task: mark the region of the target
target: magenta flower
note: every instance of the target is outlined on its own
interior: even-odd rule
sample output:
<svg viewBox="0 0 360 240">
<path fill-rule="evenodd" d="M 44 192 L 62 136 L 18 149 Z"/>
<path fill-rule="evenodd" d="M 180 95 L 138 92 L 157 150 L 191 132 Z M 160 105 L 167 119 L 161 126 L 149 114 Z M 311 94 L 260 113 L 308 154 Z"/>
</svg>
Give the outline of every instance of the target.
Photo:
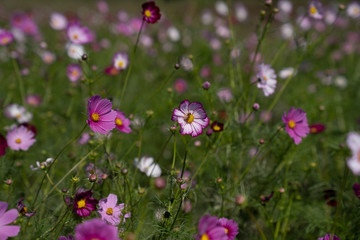
<svg viewBox="0 0 360 240">
<path fill-rule="evenodd" d="M 354 193 L 356 197 L 358 197 L 360 200 L 360 184 L 356 183 L 354 183 L 352 187 Z"/>
<path fill-rule="evenodd" d="M 34 133 L 26 128 L 25 126 L 19 126 L 21 127 L 16 127 L 11 130 L 7 133 L 7 143 L 10 148 L 17 151 L 19 150 L 23 150 L 25 151 L 29 149 L 29 147 L 33 145 L 36 141 L 34 137 Z"/>
<path fill-rule="evenodd" d="M 110 195 L 106 198 L 99 201 L 99 208 L 98 212 L 101 216 L 102 220 L 104 220 L 110 224 L 115 225 L 119 225 L 122 221 L 123 223 L 125 222 L 125 218 L 129 218 L 130 214 L 128 213 L 124 215 L 123 215 L 122 211 L 124 208 L 124 204 L 117 205 L 117 196 L 113 194 L 108 194 Z"/>
<path fill-rule="evenodd" d="M 85 191 L 82 189 L 80 189 L 76 194 L 74 198 L 73 205 L 73 211 L 78 215 L 81 217 L 86 217 L 90 215 L 91 213 L 91 211 L 95 211 L 96 210 L 96 206 L 98 202 L 96 199 L 92 198 L 92 194 L 91 190 Z"/>
<path fill-rule="evenodd" d="M 14 37 L 12 33 L 4 30 L 0 30 L 0 45 L 5 46 L 11 43 L 14 39 Z"/>
<path fill-rule="evenodd" d="M 342 240 L 340 238 L 335 235 L 332 236 L 331 234 L 326 234 L 325 236 L 318 239 L 319 240 Z"/>
<path fill-rule="evenodd" d="M 42 101 L 41 97 L 38 95 L 27 95 L 26 98 L 26 103 L 31 106 L 34 107 L 39 107 L 41 105 Z"/>
<path fill-rule="evenodd" d="M 180 78 L 176 80 L 174 84 L 174 88 L 177 93 L 181 94 L 185 92 L 187 90 L 188 86 L 187 82 L 183 79 Z"/>
<path fill-rule="evenodd" d="M 101 97 L 97 95 L 93 95 L 88 101 L 88 118 L 87 123 L 94 132 L 97 132 L 106 134 L 110 131 L 115 128 L 115 123 L 116 113 L 112 108 L 112 104 L 110 100 L 106 99 L 101 99 Z"/>
<path fill-rule="evenodd" d="M 21 13 L 19 14 L 15 14 L 12 16 L 11 23 L 13 27 L 18 29 L 22 31 L 24 33 L 30 35 L 37 35 L 38 33 L 38 28 L 36 24 L 33 20 L 31 16 Z"/>
<path fill-rule="evenodd" d="M 0 156 L 1 156 L 5 155 L 6 151 L 6 148 L 8 148 L 8 145 L 6 139 L 3 135 L 0 134 Z"/>
<path fill-rule="evenodd" d="M 12 209 L 8 211 L 6 211 L 8 204 L 5 202 L 0 202 L 0 239 L 7 239 L 8 237 L 12 237 L 17 236 L 20 230 L 20 226 L 12 226 L 6 225 L 11 223 L 16 220 L 18 216 L 18 212 L 16 209 Z"/>
<path fill-rule="evenodd" d="M 219 221 L 220 225 L 224 228 L 225 228 L 225 232 L 228 238 L 228 240 L 234 240 L 236 236 L 238 233 L 238 228 L 237 224 L 234 220 L 230 220 L 225 218 L 220 218 Z"/>
<path fill-rule="evenodd" d="M 307 119 L 306 114 L 301 108 L 297 109 L 296 110 L 293 106 L 286 115 L 286 111 L 282 117 L 283 122 L 286 124 L 285 130 L 294 141 L 296 145 L 300 143 L 302 141 L 302 137 L 306 137 L 306 136 L 310 131 L 310 130 Z"/>
<path fill-rule="evenodd" d="M 180 125 L 180 133 L 184 135 L 191 134 L 192 138 L 202 134 L 204 128 L 208 127 L 209 120 L 203 107 L 201 103 L 195 102 L 190 103 L 189 100 L 185 100 L 179 104 L 179 109 L 173 109 L 172 121 L 177 121 Z"/>
<path fill-rule="evenodd" d="M 123 112 L 116 110 L 115 109 L 116 113 L 115 124 L 117 129 L 122 132 L 126 133 L 130 133 L 132 131 L 130 127 L 131 122 L 130 119 L 126 118 L 125 114 Z"/>
<path fill-rule="evenodd" d="M 143 4 L 142 5 L 143 10 L 142 13 L 143 17 L 143 21 L 145 21 L 152 24 L 156 23 L 161 17 L 160 11 L 159 7 L 156 6 L 154 1 L 150 1 Z"/>
<path fill-rule="evenodd" d="M 310 133 L 313 134 L 318 134 L 322 132 L 326 129 L 326 126 L 324 124 L 318 123 L 320 124 L 313 124 L 309 126 L 310 130 Z"/>
<path fill-rule="evenodd" d="M 118 232 L 116 227 L 109 225 L 103 221 L 99 219 L 93 219 L 86 221 L 76 226 L 75 231 L 75 239 L 78 240 L 91 240 L 95 239 L 104 240 L 120 240 L 118 236 Z"/>
<path fill-rule="evenodd" d="M 67 76 L 71 82 L 75 82 L 77 81 L 81 78 L 82 74 L 82 70 L 80 65 L 78 64 L 71 64 L 67 66 Z"/>
<path fill-rule="evenodd" d="M 94 35 L 88 28 L 80 25 L 81 24 L 75 23 L 77 24 L 71 24 L 67 29 L 67 35 L 71 42 L 75 44 L 84 44 L 89 43 L 93 41 L 95 36 Z"/>
<path fill-rule="evenodd" d="M 206 215 L 201 218 L 199 222 L 198 229 L 198 234 L 196 237 L 197 240 L 228 240 L 228 237 L 225 231 L 225 230 L 220 224 L 217 217 L 213 216 Z"/>
<path fill-rule="evenodd" d="M 26 215 L 24 216 L 30 217 L 36 214 L 36 212 L 29 212 L 27 207 L 25 206 L 23 202 L 24 198 L 22 198 L 17 202 L 17 206 L 18 212 L 22 215 Z"/>
</svg>

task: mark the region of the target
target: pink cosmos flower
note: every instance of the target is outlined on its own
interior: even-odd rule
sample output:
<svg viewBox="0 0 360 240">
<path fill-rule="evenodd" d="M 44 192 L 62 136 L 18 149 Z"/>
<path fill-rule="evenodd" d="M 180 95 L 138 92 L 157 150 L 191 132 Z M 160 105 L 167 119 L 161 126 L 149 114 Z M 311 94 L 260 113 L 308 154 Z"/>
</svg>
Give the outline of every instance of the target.
<svg viewBox="0 0 360 240">
<path fill-rule="evenodd" d="M 99 219 L 93 219 L 86 221 L 76 226 L 75 231 L 75 239 L 78 240 L 91 240 L 95 239 L 104 240 L 120 240 L 118 236 L 118 232 L 116 227 L 109 225 L 103 221 Z"/>
<path fill-rule="evenodd" d="M 5 240 L 9 237 L 13 237 L 17 236 L 20 230 L 20 226 L 6 225 L 11 223 L 16 220 L 18 216 L 18 212 L 16 209 L 12 209 L 8 211 L 6 211 L 8 204 L 5 202 L 0 202 L 0 239 L 4 239 Z"/>
<path fill-rule="evenodd" d="M 10 148 L 17 151 L 19 150 L 23 150 L 25 151 L 29 149 L 29 147 L 33 145 L 36 141 L 34 137 L 34 133 L 23 126 L 19 126 L 21 127 L 16 127 L 11 130 L 7 133 L 7 143 Z"/>
<path fill-rule="evenodd" d="M 101 99 L 101 97 L 97 95 L 93 95 L 88 101 L 88 118 L 87 123 L 94 132 L 97 132 L 106 134 L 110 131 L 115 128 L 115 123 L 116 113 L 112 108 L 112 104 L 110 100 L 106 99 Z"/>
<path fill-rule="evenodd" d="M 187 82 L 183 79 L 180 78 L 176 80 L 174 84 L 174 88 L 177 93 L 181 94 L 185 92 L 187 90 L 188 86 Z"/>
<path fill-rule="evenodd" d="M 68 23 L 66 17 L 59 13 L 55 12 L 51 14 L 50 21 L 50 25 L 53 29 L 58 30 L 62 30 L 66 28 Z"/>
<path fill-rule="evenodd" d="M 270 65 L 260 64 L 258 67 L 258 71 L 256 77 L 258 80 L 257 88 L 262 88 L 265 96 L 268 96 L 274 93 L 276 86 L 277 83 L 276 78 L 277 77 L 274 70 L 271 67 L 270 69 Z"/>
<path fill-rule="evenodd" d="M 75 82 L 77 81 L 81 78 L 82 74 L 82 70 L 80 65 L 78 64 L 71 64 L 67 66 L 67 76 L 71 82 Z"/>
<path fill-rule="evenodd" d="M 99 201 L 99 208 L 98 212 L 101 216 L 102 220 L 104 220 L 110 224 L 115 225 L 113 226 L 120 224 L 121 222 L 125 223 L 125 218 L 129 218 L 130 217 L 130 213 L 128 213 L 124 215 L 122 211 L 124 208 L 124 204 L 117 205 L 117 196 L 113 194 L 109 194 L 108 197 Z"/>
<path fill-rule="evenodd" d="M 317 20 L 319 20 L 323 18 L 323 7 L 321 3 L 317 0 L 312 0 L 309 5 L 309 16 Z"/>
<path fill-rule="evenodd" d="M 218 217 L 206 215 L 201 218 L 199 222 L 198 229 L 198 234 L 196 237 L 197 240 L 205 240 L 203 239 L 210 240 L 228 240 L 228 236 L 226 234 L 225 230 L 220 224 L 217 218 Z"/>
<path fill-rule="evenodd" d="M 127 54 L 122 52 L 117 52 L 119 53 L 115 53 L 113 59 L 113 65 L 116 69 L 121 70 L 122 70 L 126 69 L 129 63 L 129 58 Z"/>
<path fill-rule="evenodd" d="M 287 115 L 285 111 L 282 117 L 283 122 L 286 124 L 285 130 L 294 141 L 297 146 L 302 140 L 302 137 L 306 137 L 307 134 L 309 134 L 310 130 L 307 119 L 306 114 L 301 108 L 297 109 L 293 108 L 292 106 Z"/>
<path fill-rule="evenodd" d="M 0 45 L 5 46 L 11 43 L 14 39 L 14 35 L 10 32 L 4 30 L 0 30 Z"/>
<path fill-rule="evenodd" d="M 219 221 L 220 225 L 224 228 L 225 228 L 225 232 L 228 237 L 228 240 L 234 240 L 236 236 L 238 233 L 238 228 L 237 224 L 234 220 L 230 220 L 225 218 L 220 218 Z"/>
<path fill-rule="evenodd" d="M 80 25 L 81 24 L 75 23 L 77 24 L 71 24 L 67 29 L 67 35 L 72 43 L 79 44 L 84 44 L 89 43 L 93 41 L 95 36 L 94 35 L 88 28 Z"/>
<path fill-rule="evenodd" d="M 130 133 L 132 131 L 130 127 L 131 122 L 130 119 L 126 118 L 125 114 L 123 112 L 116 110 L 115 109 L 116 113 L 115 124 L 117 129 L 122 132 L 126 133 Z"/>
<path fill-rule="evenodd" d="M 329 234 L 330 233 L 326 234 L 324 237 L 322 237 L 317 240 L 342 240 L 340 238 L 335 235 Z"/>
<path fill-rule="evenodd" d="M 143 21 L 145 21 L 152 24 L 156 23 L 161 17 L 160 11 L 159 7 L 156 6 L 154 1 L 150 1 L 143 4 L 142 5 L 143 10 L 142 13 L 143 17 Z"/>
<path fill-rule="evenodd" d="M 184 135 L 191 134 L 192 138 L 202 134 L 204 128 L 208 127 L 209 120 L 203 107 L 201 103 L 195 102 L 190 103 L 189 100 L 185 100 L 179 104 L 179 109 L 173 109 L 172 121 L 177 121 L 180 125 L 180 133 Z"/>
<path fill-rule="evenodd" d="M 39 107 L 41 105 L 42 101 L 41 97 L 38 95 L 27 95 L 26 98 L 26 103 L 31 106 L 34 107 Z"/>
<path fill-rule="evenodd" d="M 19 14 L 14 14 L 11 19 L 11 23 L 13 27 L 20 30 L 24 33 L 30 35 L 37 35 L 38 33 L 38 28 L 31 16 L 21 13 L 17 13 Z"/>
</svg>

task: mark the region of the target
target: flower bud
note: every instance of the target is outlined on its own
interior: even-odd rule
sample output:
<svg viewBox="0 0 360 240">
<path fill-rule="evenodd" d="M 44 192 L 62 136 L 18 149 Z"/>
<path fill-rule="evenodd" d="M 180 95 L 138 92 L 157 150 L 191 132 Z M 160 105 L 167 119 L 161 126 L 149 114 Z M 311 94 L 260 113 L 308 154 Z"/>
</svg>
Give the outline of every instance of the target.
<svg viewBox="0 0 360 240">
<path fill-rule="evenodd" d="M 97 176 L 95 174 L 91 174 L 89 178 L 90 183 L 91 182 L 95 182 L 97 180 Z"/>
<path fill-rule="evenodd" d="M 259 110 L 260 106 L 258 103 L 254 103 L 252 107 L 254 111 L 255 111 Z"/>
<path fill-rule="evenodd" d="M 125 176 L 128 174 L 128 169 L 127 168 L 123 168 L 121 171 L 121 173 L 124 177 Z"/>
<path fill-rule="evenodd" d="M 165 188 L 166 186 L 166 179 L 162 177 L 159 177 L 155 179 L 154 184 L 155 188 L 159 190 L 161 190 Z"/>
<path fill-rule="evenodd" d="M 89 56 L 85 53 L 84 53 L 81 58 L 82 58 L 83 61 L 87 61 L 88 57 Z"/>
<path fill-rule="evenodd" d="M 8 179 L 4 182 L 8 185 L 11 185 L 13 183 L 12 179 Z"/>
<path fill-rule="evenodd" d="M 206 81 L 205 81 L 202 86 L 204 90 L 208 90 L 210 88 L 211 84 L 210 82 Z"/>
<path fill-rule="evenodd" d="M 180 67 L 180 64 L 178 63 L 177 62 L 174 66 L 174 67 L 177 71 Z"/>
<path fill-rule="evenodd" d="M 246 200 L 244 196 L 242 195 L 238 195 L 237 197 L 236 195 L 235 202 L 236 204 L 240 206 L 244 204 Z"/>
</svg>

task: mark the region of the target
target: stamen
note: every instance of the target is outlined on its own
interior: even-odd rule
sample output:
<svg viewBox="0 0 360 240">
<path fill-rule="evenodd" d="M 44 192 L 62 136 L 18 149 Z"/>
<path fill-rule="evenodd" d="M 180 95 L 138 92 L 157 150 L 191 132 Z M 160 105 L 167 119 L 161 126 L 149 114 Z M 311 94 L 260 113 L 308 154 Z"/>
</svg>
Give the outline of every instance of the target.
<svg viewBox="0 0 360 240">
<path fill-rule="evenodd" d="M 78 208 L 84 208 L 86 206 L 86 202 L 85 199 L 82 199 L 78 201 L 77 204 Z"/>
<path fill-rule="evenodd" d="M 21 142 L 21 139 L 19 138 L 18 138 L 14 141 L 18 144 L 22 143 Z"/>
<path fill-rule="evenodd" d="M 194 121 L 194 117 L 191 113 L 187 113 L 187 117 L 186 115 L 185 120 L 187 123 L 192 123 Z"/>
<path fill-rule="evenodd" d="M 100 117 L 98 113 L 93 113 L 91 116 L 92 121 L 97 122 L 100 120 Z"/>
<path fill-rule="evenodd" d="M 288 123 L 288 126 L 292 129 L 296 126 L 295 122 L 292 120 L 291 119 Z"/>
<path fill-rule="evenodd" d="M 146 10 L 144 14 L 145 14 L 146 17 L 151 17 L 152 15 L 150 10 Z"/>
<path fill-rule="evenodd" d="M 106 212 L 107 215 L 112 215 L 113 213 L 113 209 L 112 208 L 108 208 Z"/>
<path fill-rule="evenodd" d="M 122 119 L 116 118 L 115 122 L 117 126 L 122 126 L 123 124 L 121 120 Z"/>
</svg>

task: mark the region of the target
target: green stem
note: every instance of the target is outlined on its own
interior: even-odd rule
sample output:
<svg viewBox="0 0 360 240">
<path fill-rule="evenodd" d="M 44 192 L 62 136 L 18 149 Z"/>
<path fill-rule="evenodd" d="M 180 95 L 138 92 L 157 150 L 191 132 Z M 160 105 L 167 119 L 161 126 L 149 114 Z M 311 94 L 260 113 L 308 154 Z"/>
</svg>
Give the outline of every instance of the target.
<svg viewBox="0 0 360 240">
<path fill-rule="evenodd" d="M 13 66 L 14 68 L 16 79 L 18 80 L 19 86 L 20 91 L 21 99 L 23 106 L 26 106 L 25 96 L 25 92 L 23 78 L 22 78 L 20 73 L 18 64 L 15 58 L 11 57 Z"/>
</svg>

